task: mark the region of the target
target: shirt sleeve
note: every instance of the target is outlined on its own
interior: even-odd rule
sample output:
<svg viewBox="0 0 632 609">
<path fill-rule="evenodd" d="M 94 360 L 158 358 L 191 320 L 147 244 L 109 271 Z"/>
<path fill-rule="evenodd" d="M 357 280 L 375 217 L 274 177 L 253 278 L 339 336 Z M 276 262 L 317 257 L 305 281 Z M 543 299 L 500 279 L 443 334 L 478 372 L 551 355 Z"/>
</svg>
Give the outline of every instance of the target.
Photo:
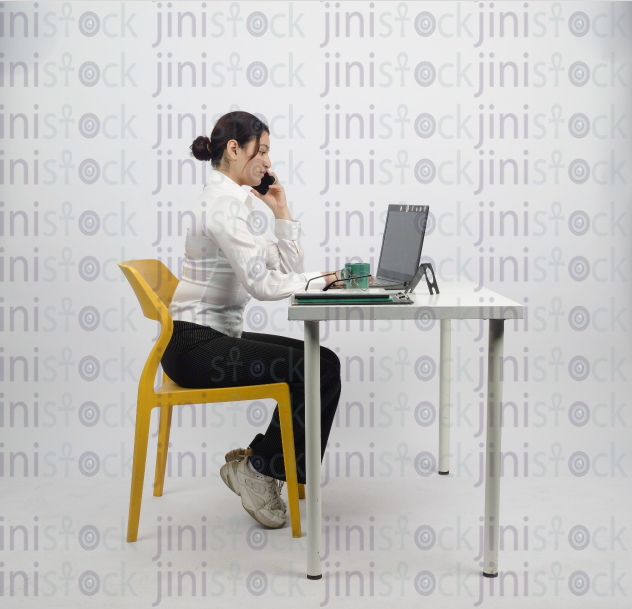
<svg viewBox="0 0 632 609">
<path fill-rule="evenodd" d="M 271 239 L 267 230 L 263 236 L 266 240 L 268 252 L 268 268 L 279 269 L 286 273 L 293 271 L 302 273 L 304 270 L 304 252 L 300 240 L 300 222 L 281 219 L 274 219 L 274 230 L 278 243 Z"/>
<path fill-rule="evenodd" d="M 288 261 L 299 262 L 299 258 L 304 255 L 302 251 L 296 253 L 294 259 L 290 256 L 284 263 L 289 272 L 285 273 L 279 268 L 268 268 L 267 257 L 269 250 L 268 239 L 264 239 L 268 251 L 255 238 L 255 234 L 260 234 L 250 212 L 246 206 L 234 197 L 229 195 L 220 195 L 213 203 L 208 211 L 205 226 L 208 235 L 214 239 L 226 257 L 231 267 L 248 293 L 259 301 L 270 301 L 281 300 L 289 296 L 295 291 L 304 289 L 307 281 L 313 277 L 323 276 L 320 272 L 300 273 L 288 266 Z M 309 289 L 326 286 L 326 280 L 317 278 L 309 284 Z M 293 247 L 291 238 L 283 247 L 289 249 Z M 279 253 L 278 266 L 282 258 Z"/>
</svg>

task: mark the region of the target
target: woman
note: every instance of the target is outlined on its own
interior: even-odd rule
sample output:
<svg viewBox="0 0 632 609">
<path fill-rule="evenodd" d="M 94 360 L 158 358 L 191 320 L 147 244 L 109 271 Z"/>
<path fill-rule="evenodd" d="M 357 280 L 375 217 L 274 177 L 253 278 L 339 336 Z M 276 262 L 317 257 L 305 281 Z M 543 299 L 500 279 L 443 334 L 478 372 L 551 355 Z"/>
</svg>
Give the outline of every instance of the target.
<svg viewBox="0 0 632 609">
<path fill-rule="evenodd" d="M 162 358 L 163 369 L 178 385 L 191 388 L 224 387 L 283 382 L 290 385 L 298 482 L 305 484 L 304 341 L 270 334 L 243 331 L 243 311 L 251 297 L 260 300 L 283 300 L 312 280 L 309 287 L 320 288 L 340 279 L 340 272 L 304 272 L 304 252 L 300 242 L 300 222 L 291 219 L 284 190 L 275 173 L 271 172 L 269 128 L 253 114 L 239 111 L 226 114 L 215 123 L 210 139 L 200 135 L 190 147 L 197 160 L 210 160 L 212 165 L 210 178 L 195 206 L 193 223 L 187 234 L 182 276 L 169 307 L 174 322 L 173 335 Z M 251 516 L 266 527 L 279 528 L 285 525 L 287 506 L 280 496 L 285 471 L 277 405 L 265 434 L 258 433 L 247 448 L 227 453 L 227 463 L 220 468 L 220 475 L 227 486 L 241 498 L 242 505 Z M 333 350 L 320 346 L 321 426 L 321 460 L 324 453 L 341 392 L 340 362 Z M 274 214 L 275 243 L 265 232 L 266 216 L 252 205 L 252 197 L 260 199 Z M 250 188 L 250 196 L 241 186 L 258 186 L 265 171 L 276 178 L 265 196 Z"/>
</svg>

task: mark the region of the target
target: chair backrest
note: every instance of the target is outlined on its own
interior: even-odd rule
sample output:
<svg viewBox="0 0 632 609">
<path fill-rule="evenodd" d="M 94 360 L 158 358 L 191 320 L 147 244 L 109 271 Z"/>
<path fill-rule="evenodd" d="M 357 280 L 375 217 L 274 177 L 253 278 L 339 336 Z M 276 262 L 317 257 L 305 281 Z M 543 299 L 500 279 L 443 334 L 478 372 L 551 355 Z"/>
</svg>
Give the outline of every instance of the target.
<svg viewBox="0 0 632 609">
<path fill-rule="evenodd" d="M 161 317 L 159 312 L 161 304 L 168 309 L 176 288 L 179 282 L 175 275 L 160 261 L 155 259 L 142 259 L 140 260 L 129 260 L 118 263 L 133 289 L 142 308 L 143 314 L 148 318 L 161 321 Z"/>
<path fill-rule="evenodd" d="M 134 291 L 144 314 L 147 318 L 159 321 L 161 326 L 161 332 L 148 357 L 139 381 L 139 404 L 141 394 L 148 395 L 154 392 L 154 383 L 159 363 L 172 335 L 173 329 L 173 321 L 168 309 L 179 281 L 161 261 L 154 259 L 125 260 L 118 264 Z M 164 372 L 163 379 L 169 378 Z"/>
</svg>

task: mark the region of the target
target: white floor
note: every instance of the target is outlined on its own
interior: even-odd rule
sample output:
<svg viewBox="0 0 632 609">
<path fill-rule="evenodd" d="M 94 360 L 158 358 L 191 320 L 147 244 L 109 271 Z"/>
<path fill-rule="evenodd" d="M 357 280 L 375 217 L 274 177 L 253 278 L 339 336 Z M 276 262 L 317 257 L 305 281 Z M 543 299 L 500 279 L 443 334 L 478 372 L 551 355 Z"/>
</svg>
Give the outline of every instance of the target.
<svg viewBox="0 0 632 609">
<path fill-rule="evenodd" d="M 304 577 L 306 538 L 292 539 L 288 522 L 283 530 L 262 529 L 243 509 L 240 501 L 212 470 L 206 478 L 181 477 L 167 478 L 163 497 L 152 496 L 153 469 L 148 462 L 138 542 L 125 543 L 129 478 L 55 478 L 55 482 L 4 477 L 0 521 L 0 564 L 3 607 L 130 607 L 183 606 L 250 607 L 257 596 L 270 607 L 322 606 L 447 607 L 632 607 L 632 576 L 629 478 L 593 478 L 589 484 L 565 470 L 556 478 L 502 478 L 501 525 L 509 527 L 500 556 L 501 577 L 492 580 L 480 576 L 479 526 L 483 508 L 483 487 L 474 488 L 473 480 L 452 475 L 420 477 L 410 462 L 390 478 L 332 478 L 323 489 L 323 580 L 311 581 Z M 591 538 L 587 548 L 578 551 L 569 544 L 569 532 L 576 525 L 585 525 Z M 591 583 L 585 595 L 572 594 L 569 582 L 575 581 L 580 587 L 586 575 Z M 178 527 L 193 527 L 196 539 L 193 547 L 190 529 L 184 530 L 178 543 Z M 305 502 L 301 501 L 302 526 L 306 535 Z M 28 579 L 28 597 L 24 593 L 22 570 Z M 28 545 L 25 549 L 22 525 L 28 533 Z M 167 546 L 169 526 L 171 530 L 171 548 Z M 39 589 L 33 590 L 36 571 Z"/>
</svg>

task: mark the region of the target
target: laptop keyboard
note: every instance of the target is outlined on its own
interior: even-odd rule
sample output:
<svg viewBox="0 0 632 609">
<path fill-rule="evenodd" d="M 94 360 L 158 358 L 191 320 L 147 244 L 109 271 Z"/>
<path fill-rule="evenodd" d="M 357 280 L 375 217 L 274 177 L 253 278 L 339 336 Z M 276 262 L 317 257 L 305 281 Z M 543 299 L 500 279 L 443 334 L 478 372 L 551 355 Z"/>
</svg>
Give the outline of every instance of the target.
<svg viewBox="0 0 632 609">
<path fill-rule="evenodd" d="M 396 284 L 400 283 L 393 280 L 388 280 L 377 278 L 375 278 L 372 284 L 374 286 L 387 285 Z"/>
</svg>

